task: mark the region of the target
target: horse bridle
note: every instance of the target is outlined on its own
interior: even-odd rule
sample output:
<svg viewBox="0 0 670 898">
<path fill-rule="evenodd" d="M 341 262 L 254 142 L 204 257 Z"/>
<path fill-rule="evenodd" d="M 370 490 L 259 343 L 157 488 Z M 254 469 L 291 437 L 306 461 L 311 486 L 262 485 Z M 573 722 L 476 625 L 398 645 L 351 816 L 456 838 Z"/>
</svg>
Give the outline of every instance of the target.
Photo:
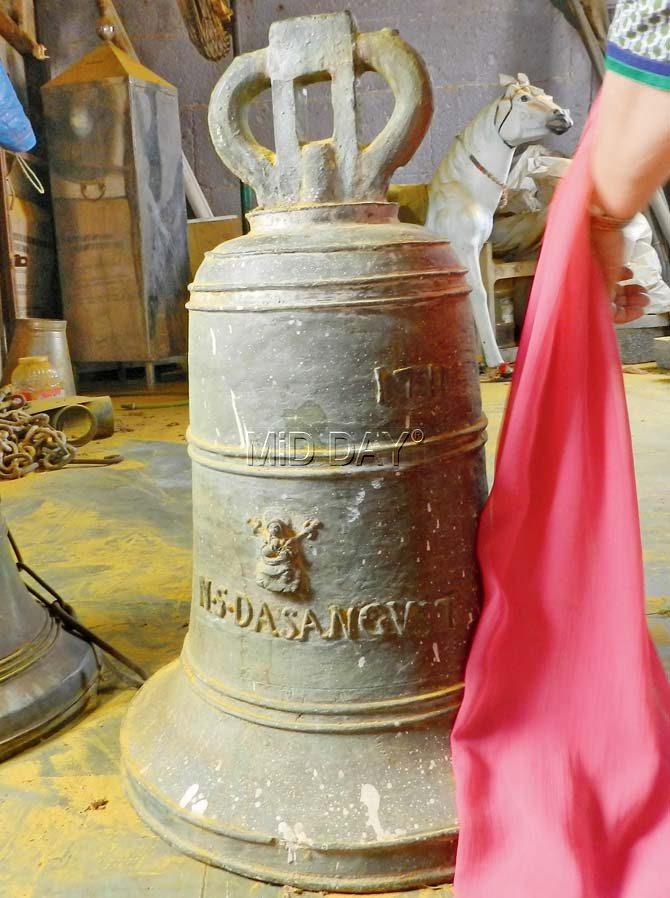
<svg viewBox="0 0 670 898">
<path fill-rule="evenodd" d="M 457 133 L 456 140 L 460 141 L 468 155 L 469 161 L 474 165 L 476 169 L 502 190 L 500 204 L 500 208 L 504 208 L 507 205 L 509 196 L 509 187 L 486 168 L 473 154 L 468 152 L 461 135 Z M 494 117 L 494 125 L 497 117 L 501 102 L 506 99 L 509 103 L 509 107 L 496 129 L 501 140 L 508 148 L 514 150 L 514 146 L 508 143 L 502 135 L 501 130 L 511 113 L 516 92 L 513 96 L 509 97 L 503 96 L 497 105 Z"/>
<path fill-rule="evenodd" d="M 514 149 L 514 147 L 506 141 L 502 135 L 501 131 L 507 119 L 511 113 L 513 106 L 514 97 L 502 97 L 501 100 L 507 99 L 509 103 L 509 108 L 497 128 L 499 136 L 505 145 L 510 149 Z M 496 112 L 494 118 L 494 124 L 500 108 L 500 101 L 496 108 Z"/>
<path fill-rule="evenodd" d="M 471 153 L 467 150 L 461 134 L 456 134 L 456 140 L 460 142 L 468 156 L 469 160 L 477 170 L 495 184 L 502 191 L 499 205 L 501 209 L 507 205 L 509 197 L 509 187 L 492 173 Z"/>
</svg>

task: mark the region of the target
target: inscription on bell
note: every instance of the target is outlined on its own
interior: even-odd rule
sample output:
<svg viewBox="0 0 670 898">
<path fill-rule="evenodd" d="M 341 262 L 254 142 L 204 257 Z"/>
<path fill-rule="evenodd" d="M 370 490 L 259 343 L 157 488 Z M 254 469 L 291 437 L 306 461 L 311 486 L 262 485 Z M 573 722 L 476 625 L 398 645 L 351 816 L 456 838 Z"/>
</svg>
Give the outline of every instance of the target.
<svg viewBox="0 0 670 898">
<path fill-rule="evenodd" d="M 325 612 L 318 612 L 312 608 L 302 609 L 269 602 L 257 603 L 244 592 L 215 586 L 209 578 L 201 576 L 199 580 L 199 605 L 205 612 L 230 624 L 250 632 L 263 633 L 282 639 L 304 641 L 313 638 L 329 641 L 340 640 L 352 641 L 414 638 L 432 633 L 437 629 L 450 629 L 454 627 L 454 594 L 431 600 L 385 601 L 371 601 L 359 604 L 330 604 Z"/>
<path fill-rule="evenodd" d="M 448 389 L 448 369 L 443 365 L 430 363 L 401 367 L 390 370 L 386 367 L 380 366 L 374 369 L 377 402 L 381 404 L 410 400 L 416 403 L 426 401 L 436 397 Z"/>
</svg>

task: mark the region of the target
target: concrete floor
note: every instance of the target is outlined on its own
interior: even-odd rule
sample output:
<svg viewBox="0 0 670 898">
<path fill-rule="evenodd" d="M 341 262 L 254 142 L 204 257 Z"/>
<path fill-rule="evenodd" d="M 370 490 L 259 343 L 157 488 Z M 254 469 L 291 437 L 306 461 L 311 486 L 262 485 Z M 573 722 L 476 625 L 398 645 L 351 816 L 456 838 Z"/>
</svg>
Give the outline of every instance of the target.
<svg viewBox="0 0 670 898">
<path fill-rule="evenodd" d="M 184 442 L 187 414 L 185 406 L 122 412 L 116 399 L 118 431 L 113 438 L 82 450 L 82 455 L 122 453 L 126 461 L 112 468 L 72 468 L 2 485 L 3 510 L 27 560 L 75 605 L 83 621 L 153 672 L 178 654 L 187 626 L 190 588 L 191 501 L 189 464 Z M 291 892 L 243 880 L 182 856 L 154 835 L 139 821 L 124 797 L 118 774 L 118 728 L 134 690 L 112 669 L 105 673 L 98 708 L 74 726 L 0 766 L 0 895 L 4 898 L 223 898 L 278 898 Z M 650 629 L 670 671 L 670 510 L 667 487 L 668 449 L 670 442 L 670 377 L 648 367 L 625 375 L 636 451 L 644 539 Z M 500 384 L 483 385 L 485 408 L 490 420 L 489 465 L 492 460 L 508 387 Z M 144 404 L 184 399 L 176 387 L 135 400 Z M 406 894 L 444 898 L 453 892 L 447 887 Z M 92 811 L 91 804 L 106 799 L 106 806 Z"/>
</svg>

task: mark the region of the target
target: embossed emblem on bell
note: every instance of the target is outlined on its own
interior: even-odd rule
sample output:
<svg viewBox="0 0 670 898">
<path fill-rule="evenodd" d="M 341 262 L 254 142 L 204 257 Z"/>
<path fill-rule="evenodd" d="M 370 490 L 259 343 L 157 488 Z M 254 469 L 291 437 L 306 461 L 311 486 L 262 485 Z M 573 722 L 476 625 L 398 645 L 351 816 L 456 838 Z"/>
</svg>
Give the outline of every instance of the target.
<svg viewBox="0 0 670 898">
<path fill-rule="evenodd" d="M 13 558 L 4 517 L 0 513 L 0 619 L 2 623 L 0 634 L 0 761 L 45 738 L 83 712 L 96 698 L 99 667 L 95 653 L 89 644 L 65 631 L 45 607 L 34 599 L 20 577 Z"/>
<path fill-rule="evenodd" d="M 283 593 L 304 594 L 308 591 L 307 580 L 299 550 L 299 542 L 303 539 L 313 539 L 320 524 L 318 520 L 305 521 L 300 531 L 292 534 L 290 526 L 278 519 L 273 519 L 265 526 L 260 520 L 250 520 L 254 533 L 263 533 L 263 542 L 257 567 L 256 582 L 262 587 L 271 591 Z"/>
<path fill-rule="evenodd" d="M 481 412 L 474 331 L 464 274 L 447 243 L 418 226 L 400 223 L 386 193 L 391 174 L 410 159 L 426 132 L 432 112 L 431 86 L 421 58 L 394 32 L 357 33 L 348 13 L 284 20 L 271 26 L 268 48 L 235 58 L 213 91 L 209 127 L 224 164 L 256 191 L 260 207 L 249 215 L 250 233 L 208 253 L 190 290 L 190 427 L 194 512 L 193 597 L 189 630 L 179 659 L 156 674 L 134 698 L 122 731 L 123 762 L 129 796 L 145 821 L 169 842 L 197 858 L 251 878 L 317 891 L 374 892 L 448 882 L 452 875 L 458 831 L 449 735 L 461 699 L 465 659 L 481 601 L 474 549 L 477 519 L 485 494 L 484 456 L 485 422 Z M 356 76 L 368 69 L 381 74 L 395 96 L 395 108 L 379 136 L 363 146 L 356 121 Z M 296 90 L 330 79 L 334 126 L 332 139 L 301 143 L 296 122 Z M 248 127 L 249 104 L 267 87 L 272 93 L 276 152 L 258 145 Z"/>
</svg>

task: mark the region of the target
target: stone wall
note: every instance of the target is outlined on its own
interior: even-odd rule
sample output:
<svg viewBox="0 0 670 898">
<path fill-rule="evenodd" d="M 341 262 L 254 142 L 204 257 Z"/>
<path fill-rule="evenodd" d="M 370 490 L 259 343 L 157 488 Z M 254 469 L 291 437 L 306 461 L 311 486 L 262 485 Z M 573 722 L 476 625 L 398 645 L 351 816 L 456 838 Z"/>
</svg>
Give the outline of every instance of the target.
<svg viewBox="0 0 670 898">
<path fill-rule="evenodd" d="M 435 114 L 431 130 L 414 159 L 396 178 L 408 182 L 429 179 L 455 134 L 498 92 L 498 74 L 524 72 L 574 113 L 576 127 L 563 138 L 552 138 L 546 143 L 564 151 L 572 151 L 594 92 L 589 60 L 577 35 L 549 0 L 394 0 L 237 0 L 237 41 L 241 52 L 266 46 L 269 24 L 277 18 L 351 8 L 362 31 L 394 26 L 424 56 L 434 84 Z M 143 63 L 179 87 L 183 146 L 216 214 L 230 214 L 239 210 L 239 185 L 219 161 L 211 145 L 207 129 L 207 108 L 210 92 L 227 62 L 208 62 L 190 45 L 175 0 L 114 0 Z M 96 5 L 94 0 L 36 0 L 40 38 L 50 48 L 52 74 L 56 74 L 96 45 Z M 382 127 L 391 107 L 390 94 L 374 76 L 364 77 L 359 96 L 364 133 L 371 136 Z M 311 136 L 324 136 L 330 122 L 324 110 L 322 89 L 307 93 L 305 114 Z M 254 121 L 258 136 L 271 143 L 270 103 L 259 99 Z"/>
</svg>

